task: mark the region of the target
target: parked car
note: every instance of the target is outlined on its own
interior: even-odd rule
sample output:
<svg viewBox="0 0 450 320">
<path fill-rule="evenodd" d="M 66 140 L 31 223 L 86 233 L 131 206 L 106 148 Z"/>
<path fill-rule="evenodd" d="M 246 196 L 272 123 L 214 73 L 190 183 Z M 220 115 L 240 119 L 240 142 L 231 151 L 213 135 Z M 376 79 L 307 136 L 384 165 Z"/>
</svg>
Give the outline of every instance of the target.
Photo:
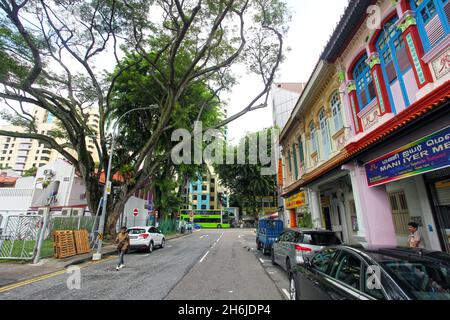
<svg viewBox="0 0 450 320">
<path fill-rule="evenodd" d="M 164 248 L 165 242 L 165 236 L 156 228 L 152 226 L 147 226 L 145 227 L 133 227 L 128 229 L 127 232 L 129 233 L 130 241 L 130 249 L 142 250 L 146 250 L 147 252 L 151 253 L 156 246 L 161 247 L 159 248 Z"/>
<path fill-rule="evenodd" d="M 256 230 L 256 242 L 258 250 L 263 250 L 263 253 L 266 254 L 270 253 L 273 244 L 275 240 L 284 230 L 283 221 L 279 220 L 267 219 L 260 219 L 258 223 L 258 227 Z"/>
<path fill-rule="evenodd" d="M 326 247 L 331 246 L 340 245 L 341 241 L 338 237 L 335 232 L 324 230 L 292 229 L 288 229 L 281 234 L 276 240 L 271 251 L 271 255 L 272 263 L 280 266 L 289 273 L 294 265 L 303 263 L 306 258 L 311 258 L 313 255 Z"/>
<path fill-rule="evenodd" d="M 293 268 L 290 279 L 290 296 L 292 300 L 450 300 L 450 254 L 433 252 L 420 249 L 399 248 L 365 249 L 346 246 L 338 246 L 324 249 L 311 259 L 306 259 L 304 263 Z"/>
</svg>

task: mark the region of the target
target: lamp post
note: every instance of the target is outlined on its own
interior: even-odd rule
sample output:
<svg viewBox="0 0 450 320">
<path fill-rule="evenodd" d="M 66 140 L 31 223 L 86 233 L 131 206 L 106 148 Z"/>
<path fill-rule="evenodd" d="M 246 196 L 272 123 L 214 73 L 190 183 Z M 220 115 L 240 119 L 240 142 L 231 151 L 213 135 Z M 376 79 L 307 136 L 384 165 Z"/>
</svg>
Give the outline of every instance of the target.
<svg viewBox="0 0 450 320">
<path fill-rule="evenodd" d="M 114 150 L 115 146 L 115 134 L 119 124 L 122 119 L 126 116 L 132 112 L 136 111 L 145 110 L 156 109 L 160 107 L 156 105 L 150 105 L 152 106 L 141 108 L 136 108 L 128 111 L 121 116 L 116 122 L 113 127 L 112 136 L 107 174 L 105 183 L 104 192 L 102 203 L 102 213 L 100 219 L 98 233 L 98 241 L 97 252 L 93 256 L 94 261 L 100 260 L 102 256 L 102 247 L 104 235 L 105 221 L 106 217 L 107 205 L 107 201 L 109 193 L 108 190 L 111 186 L 111 171 L 113 155 Z"/>
</svg>

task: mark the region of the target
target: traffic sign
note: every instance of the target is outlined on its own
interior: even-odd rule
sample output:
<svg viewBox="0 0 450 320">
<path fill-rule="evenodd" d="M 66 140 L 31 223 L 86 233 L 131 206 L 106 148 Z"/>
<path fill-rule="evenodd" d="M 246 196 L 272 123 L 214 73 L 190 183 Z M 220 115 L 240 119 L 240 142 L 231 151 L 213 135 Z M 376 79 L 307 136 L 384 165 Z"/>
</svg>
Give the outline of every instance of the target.
<svg viewBox="0 0 450 320">
<path fill-rule="evenodd" d="M 133 212 L 133 214 L 136 218 L 139 214 L 139 209 L 137 208 L 135 208 Z"/>
</svg>

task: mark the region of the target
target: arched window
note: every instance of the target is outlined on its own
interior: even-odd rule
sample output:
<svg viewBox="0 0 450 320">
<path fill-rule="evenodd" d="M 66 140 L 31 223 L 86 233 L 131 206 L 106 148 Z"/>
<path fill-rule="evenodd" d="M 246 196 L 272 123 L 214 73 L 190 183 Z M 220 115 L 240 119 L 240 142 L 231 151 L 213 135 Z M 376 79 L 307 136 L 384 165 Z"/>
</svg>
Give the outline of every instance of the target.
<svg viewBox="0 0 450 320">
<path fill-rule="evenodd" d="M 364 55 L 356 65 L 354 69 L 353 74 L 356 85 L 356 91 L 359 104 L 361 110 L 368 106 L 376 97 L 374 85 L 369 66 L 366 62 L 367 58 L 367 55 Z"/>
<path fill-rule="evenodd" d="M 450 0 L 411 0 L 411 8 L 416 11 L 416 18 L 420 36 L 424 45 L 425 51 L 428 51 L 439 43 L 446 35 L 450 33 Z"/>
<path fill-rule="evenodd" d="M 323 152 L 324 160 L 329 158 L 329 155 L 331 151 L 331 144 L 328 123 L 324 109 L 322 109 L 319 114 L 319 118 L 322 137 L 323 147 Z"/>
<path fill-rule="evenodd" d="M 395 17 L 383 26 L 383 30 L 379 36 L 376 45 L 377 50 L 380 56 L 382 70 L 391 101 L 393 95 L 403 96 L 404 107 L 410 105 L 406 86 L 403 77 L 407 71 L 411 69 L 407 51 L 401 32 L 395 25 L 395 23 L 399 18 Z M 395 94 L 392 91 L 393 86 L 395 88 L 399 88 Z M 396 85 L 396 81 L 398 81 L 399 85 Z"/>
<path fill-rule="evenodd" d="M 312 153 L 318 151 L 317 144 L 316 128 L 313 121 L 312 123 L 311 121 L 310 125 L 310 129 L 311 143 Z"/>
<path fill-rule="evenodd" d="M 337 90 L 332 96 L 330 101 L 331 105 L 332 115 L 333 113 L 334 131 L 336 132 L 342 128 L 343 126 L 343 120 L 341 106 L 341 102 L 340 98 L 339 93 Z"/>
</svg>

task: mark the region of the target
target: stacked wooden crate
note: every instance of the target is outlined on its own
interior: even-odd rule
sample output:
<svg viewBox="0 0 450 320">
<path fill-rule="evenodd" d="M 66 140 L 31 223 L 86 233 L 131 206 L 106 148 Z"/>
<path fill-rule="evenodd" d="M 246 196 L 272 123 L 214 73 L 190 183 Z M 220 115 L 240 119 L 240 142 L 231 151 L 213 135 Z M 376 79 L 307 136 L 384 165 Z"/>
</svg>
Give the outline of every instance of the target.
<svg viewBox="0 0 450 320">
<path fill-rule="evenodd" d="M 76 247 L 76 251 L 77 255 L 82 254 L 89 253 L 90 249 L 89 234 L 87 230 L 77 230 L 75 231 L 74 232 L 74 236 Z"/>
<path fill-rule="evenodd" d="M 73 231 L 54 231 L 53 236 L 53 240 L 54 254 L 55 258 L 60 259 L 71 257 L 76 255 L 76 248 L 74 239 L 74 235 Z"/>
</svg>

